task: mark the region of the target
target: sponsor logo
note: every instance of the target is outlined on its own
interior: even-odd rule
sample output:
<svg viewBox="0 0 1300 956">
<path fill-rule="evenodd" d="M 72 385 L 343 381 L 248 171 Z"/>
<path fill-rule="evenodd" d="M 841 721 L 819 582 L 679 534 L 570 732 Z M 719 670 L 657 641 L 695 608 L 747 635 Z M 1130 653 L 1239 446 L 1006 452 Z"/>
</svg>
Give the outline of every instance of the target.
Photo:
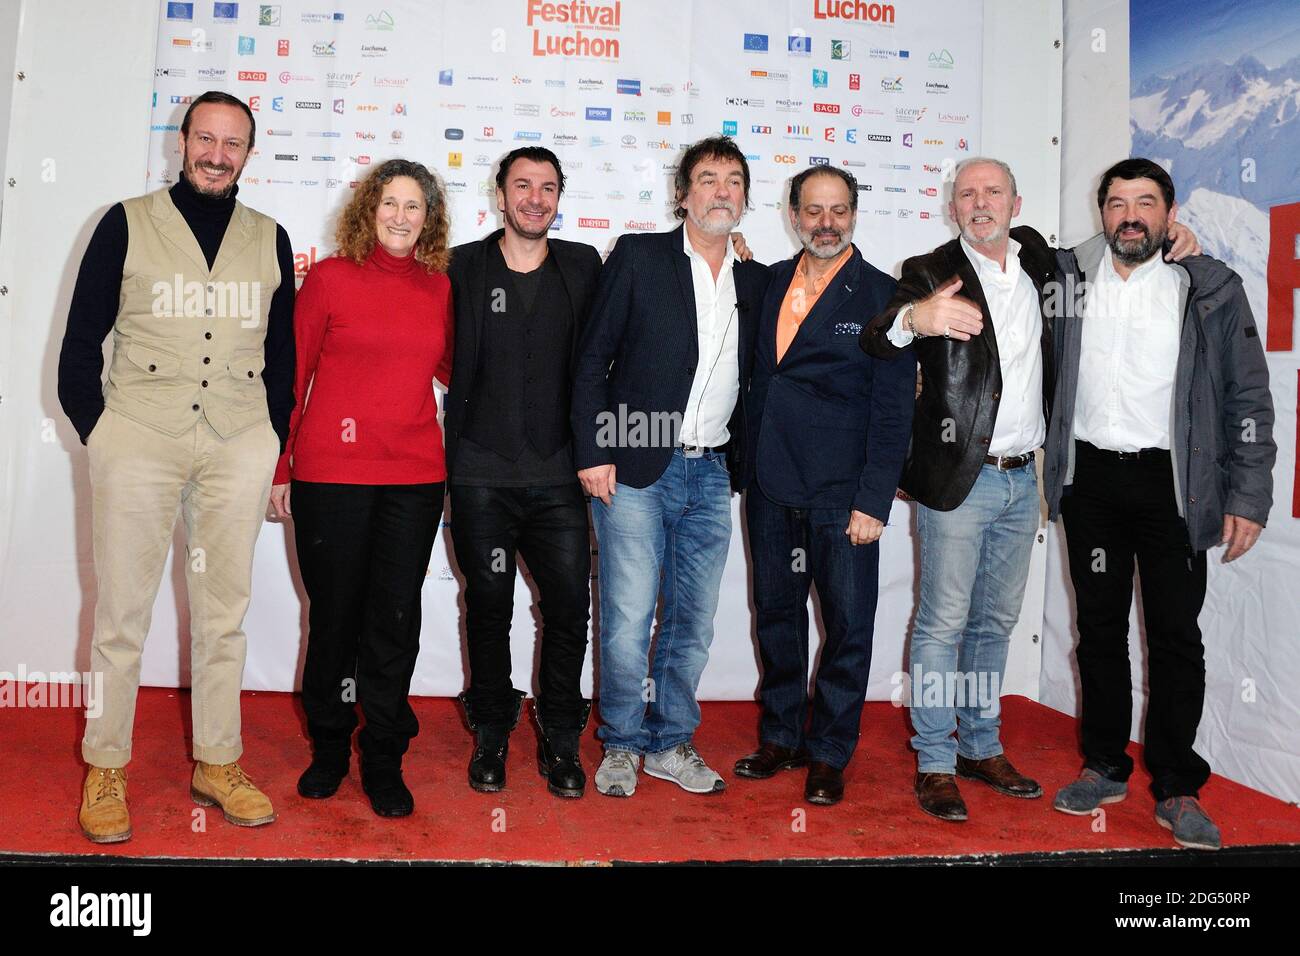
<svg viewBox="0 0 1300 956">
<path fill-rule="evenodd" d="M 852 91 L 858 91 L 861 87 L 861 79 L 860 74 L 852 73 L 848 77 L 848 88 Z"/>
<path fill-rule="evenodd" d="M 769 52 L 769 34 L 744 33 L 744 50 L 751 52 Z"/>
<path fill-rule="evenodd" d="M 842 165 L 854 167 L 865 167 L 866 163 L 863 161 L 846 159 L 842 161 Z M 871 191 L 871 185 L 860 184 L 858 188 L 861 191 Z"/>
<path fill-rule="evenodd" d="M 657 222 L 646 220 L 634 220 L 630 219 L 624 222 L 623 229 L 630 231 L 637 231 L 654 232 L 659 228 Z"/>
<path fill-rule="evenodd" d="M 242 82 L 265 82 L 267 79 L 267 73 L 263 71 L 241 71 L 237 72 L 237 79 Z"/>
<path fill-rule="evenodd" d="M 922 165 L 922 169 L 926 172 L 937 174 L 941 174 L 943 171 L 941 166 L 933 164 L 926 163 Z"/>
<path fill-rule="evenodd" d="M 290 39 L 277 39 L 277 56 L 289 56 L 290 52 Z"/>
<path fill-rule="evenodd" d="M 298 154 L 275 154 L 274 158 L 278 161 L 293 161 L 295 162 L 299 159 Z"/>
<path fill-rule="evenodd" d="M 897 209 L 897 214 L 898 218 L 903 219 L 910 218 L 913 211 L 909 209 L 903 208 Z"/>
<path fill-rule="evenodd" d="M 307 75 L 293 73 L 289 71 L 283 71 L 278 75 L 278 79 L 281 84 L 288 84 L 292 82 L 304 82 L 306 83 L 315 82 L 315 77 Z"/>
<path fill-rule="evenodd" d="M 360 48 L 360 55 L 364 58 L 376 58 L 388 56 L 389 50 L 387 46 L 378 44 L 362 44 Z"/>
<path fill-rule="evenodd" d="M 624 111 L 622 119 L 626 122 L 646 122 L 646 114 L 642 111 Z M 558 115 L 553 108 L 552 115 Z"/>
<path fill-rule="evenodd" d="M 186 78 L 186 69 L 174 68 L 155 68 L 155 77 Z"/>
<path fill-rule="evenodd" d="M 967 139 L 963 137 L 958 139 L 957 144 L 957 149 L 964 151 L 968 151 L 970 147 Z"/>
<path fill-rule="evenodd" d="M 555 219 L 550 227 L 550 231 L 559 231 L 563 225 L 563 213 L 557 213 Z"/>
<path fill-rule="evenodd" d="M 818 113 L 836 114 L 840 113 L 840 108 L 839 104 L 823 103 L 813 103 L 813 112 Z"/>
<path fill-rule="evenodd" d="M 386 10 L 382 10 L 377 14 L 366 15 L 365 24 L 365 29 L 370 30 L 390 31 L 394 30 L 395 24 L 394 18 Z"/>
<path fill-rule="evenodd" d="M 272 97 L 272 109 L 276 112 L 284 112 L 284 97 L 280 96 Z"/>
<path fill-rule="evenodd" d="M 828 87 L 829 81 L 829 76 L 828 71 L 814 68 L 812 71 L 812 83 L 814 88 L 824 88 Z"/>
<path fill-rule="evenodd" d="M 939 191 L 934 187 L 918 187 L 918 193 L 930 197 L 937 197 Z"/>
<path fill-rule="evenodd" d="M 922 211 L 918 214 L 920 219 L 931 219 L 931 213 L 927 211 Z"/>
<path fill-rule="evenodd" d="M 804 101 L 795 99 L 787 99 L 778 99 L 774 101 L 775 107 L 778 111 L 793 112 L 799 112 L 803 110 Z"/>
<path fill-rule="evenodd" d="M 390 115 L 397 116 L 405 116 L 409 115 L 408 108 L 405 102 L 397 102 L 392 105 Z"/>
<path fill-rule="evenodd" d="M 760 98 L 748 97 L 727 97 L 725 100 L 726 105 L 730 106 L 755 108 L 760 109 L 765 107 L 765 100 Z"/>
<path fill-rule="evenodd" d="M 764 125 L 751 125 L 751 133 L 757 134 L 768 135 L 772 134 L 772 127 Z"/>
<path fill-rule="evenodd" d="M 675 90 L 672 84 L 655 84 L 648 87 L 649 90 L 661 96 L 674 96 Z"/>
<path fill-rule="evenodd" d="M 335 41 L 321 41 L 313 44 L 312 52 L 314 57 L 334 57 L 336 54 L 336 46 Z"/>
<path fill-rule="evenodd" d="M 341 138 L 341 132 L 337 131 L 327 131 L 308 131 L 307 135 L 309 136 L 325 138 Z"/>
<path fill-rule="evenodd" d="M 254 55 L 255 51 L 255 38 L 241 35 L 238 38 L 237 52 L 239 56 Z"/>
<path fill-rule="evenodd" d="M 635 148 L 637 144 L 637 137 L 630 135 L 623 135 L 620 140 L 621 145 L 625 148 Z"/>
<path fill-rule="evenodd" d="M 540 131 L 515 131 L 513 139 L 523 141 L 540 141 L 542 135 Z"/>
<path fill-rule="evenodd" d="M 372 85 L 376 87 L 391 88 L 405 88 L 409 82 L 409 78 L 405 77 L 381 77 L 377 76 L 372 80 Z"/>
<path fill-rule="evenodd" d="M 653 200 L 653 191 L 649 189 L 644 189 L 639 192 L 638 197 L 638 202 L 643 203 L 651 203 Z"/>
<path fill-rule="evenodd" d="M 281 7 L 278 5 L 259 5 L 258 26 L 277 26 L 281 25 Z"/>
<path fill-rule="evenodd" d="M 453 85 L 453 81 L 454 71 L 450 69 L 439 70 L 438 81 L 439 85 L 449 86 Z"/>
<path fill-rule="evenodd" d="M 626 79 L 617 79 L 617 93 L 637 96 L 641 96 L 641 84 L 640 80 Z"/>
<path fill-rule="evenodd" d="M 604 107 L 587 107 L 585 111 L 585 119 L 588 121 L 610 121 L 612 118 L 612 112 L 610 108 Z"/>
<path fill-rule="evenodd" d="M 774 162 L 785 165 L 791 165 L 796 163 L 797 159 L 794 155 L 788 154 L 775 154 L 773 157 Z"/>
<path fill-rule="evenodd" d="M 945 145 L 945 141 L 943 139 L 933 138 L 925 138 L 922 142 L 923 145 L 930 146 L 941 146 Z"/>
<path fill-rule="evenodd" d="M 796 124 L 794 125 L 787 125 L 785 134 L 786 138 L 811 139 L 811 127 L 808 125 L 802 125 Z"/>
<path fill-rule="evenodd" d="M 461 168 L 463 163 L 463 154 L 459 152 L 448 152 L 448 168 Z"/>
<path fill-rule="evenodd" d="M 227 72 L 225 69 L 215 68 L 202 68 L 197 71 L 197 77 L 201 79 L 210 80 L 224 80 Z"/>
<path fill-rule="evenodd" d="M 928 108 L 906 108 L 900 107 L 895 109 L 895 121 L 899 123 L 913 124 L 918 122 L 922 119 Z"/>
<path fill-rule="evenodd" d="M 170 102 L 174 104 L 187 104 L 192 102 L 192 96 L 180 96 L 174 95 L 170 97 Z M 253 101 L 260 101 L 260 97 L 256 96 L 252 96 L 249 100 L 250 109 L 252 107 Z"/>
<path fill-rule="evenodd" d="M 851 46 L 850 41 L 831 39 L 831 60 L 847 60 L 851 59 Z"/>
<path fill-rule="evenodd" d="M 589 136 L 587 143 L 588 148 L 597 148 L 609 145 L 609 142 L 598 136 Z M 576 164 L 570 163 L 570 167 L 581 164 Z"/>
<path fill-rule="evenodd" d="M 317 162 L 326 162 L 331 163 L 336 161 L 336 157 L 332 155 L 313 155 L 310 160 Z"/>
<path fill-rule="evenodd" d="M 892 77 L 887 76 L 881 78 L 880 85 L 881 92 L 886 92 L 899 93 L 903 92 L 902 76 Z"/>
<path fill-rule="evenodd" d="M 895 6 L 889 3 L 867 2 L 863 0 L 814 0 L 814 19 L 838 19 L 874 23 L 891 24 L 895 23 Z"/>
<path fill-rule="evenodd" d="M 782 82 L 788 82 L 790 74 L 786 71 L 764 70 L 750 70 L 750 78 Z"/>
<path fill-rule="evenodd" d="M 518 103 L 514 105 L 514 115 L 518 116 L 539 117 L 541 112 L 540 105 L 536 104 Z M 576 115 L 576 113 L 571 113 L 568 115 Z"/>
<path fill-rule="evenodd" d="M 884 134 L 876 134 L 872 133 L 867 135 L 867 141 L 871 142 L 888 143 L 892 142 L 892 136 Z"/>
<path fill-rule="evenodd" d="M 903 193 L 906 191 L 903 187 L 891 186 L 884 186 L 884 191 L 888 192 L 897 193 Z"/>
<path fill-rule="evenodd" d="M 954 59 L 950 51 L 945 48 L 939 51 L 931 52 L 928 57 L 928 66 L 933 69 L 939 69 L 950 70 L 954 68 Z"/>
<path fill-rule="evenodd" d="M 939 123 L 962 124 L 966 124 L 970 118 L 970 114 L 962 113 L 939 112 L 938 119 Z"/>
<path fill-rule="evenodd" d="M 446 128 L 444 132 L 444 138 L 448 140 L 460 140 L 464 138 L 464 131 L 460 128 Z"/>
<path fill-rule="evenodd" d="M 830 158 L 823 156 L 810 156 L 809 161 L 810 165 L 815 165 L 826 166 L 830 165 Z"/>
<path fill-rule="evenodd" d="M 193 13 L 194 3 L 168 2 L 166 9 L 166 18 L 170 20 L 174 20 L 193 21 Z"/>
<path fill-rule="evenodd" d="M 824 141 L 831 142 L 836 142 L 836 129 L 833 127 L 824 128 Z"/>
<path fill-rule="evenodd" d="M 218 2 L 213 4 L 213 17 L 214 21 L 236 21 L 238 18 L 238 3 Z"/>
<path fill-rule="evenodd" d="M 809 56 L 812 52 L 812 38 L 807 35 L 788 35 L 787 42 L 788 55 L 794 55 Z"/>
<path fill-rule="evenodd" d="M 576 116 L 576 111 L 572 110 L 567 110 L 553 106 L 550 110 L 550 115 L 553 117 L 571 117 Z"/>
<path fill-rule="evenodd" d="M 925 90 L 927 94 L 944 95 L 950 92 L 949 84 L 945 82 L 933 82 L 927 81 L 925 84 Z"/>
<path fill-rule="evenodd" d="M 532 29 L 532 55 L 614 60 L 619 59 L 620 47 L 618 38 L 594 35 L 589 31 L 594 30 L 604 33 L 619 31 L 621 25 L 621 2 L 603 3 L 581 0 L 559 3 L 542 0 L 527 0 L 526 25 Z M 560 24 L 567 32 L 558 34 L 547 32 L 537 24 Z"/>
<path fill-rule="evenodd" d="M 722 133 L 726 136 L 736 136 L 738 132 L 738 125 L 736 121 L 724 121 L 722 125 Z"/>
<path fill-rule="evenodd" d="M 902 145 L 906 148 L 913 148 L 913 134 L 909 132 L 902 135 Z"/>
<path fill-rule="evenodd" d="M 647 141 L 645 145 L 652 149 L 661 150 L 674 150 L 676 147 L 671 143 L 665 140 L 653 141 Z"/>
<path fill-rule="evenodd" d="M 269 136 L 291 136 L 293 131 L 280 129 L 268 129 L 264 132 Z"/>
<path fill-rule="evenodd" d="M 358 72 L 356 73 L 350 73 L 328 72 L 326 75 L 326 86 L 332 88 L 350 88 L 356 85 L 362 74 Z"/>
<path fill-rule="evenodd" d="M 608 229 L 610 221 L 607 219 L 601 218 L 579 217 L 578 222 L 579 229 L 580 228 Z"/>
<path fill-rule="evenodd" d="M 155 124 L 150 127 L 151 131 L 179 131 L 179 125 L 175 124 Z"/>
<path fill-rule="evenodd" d="M 354 131 L 355 138 L 362 141 L 374 141 L 376 137 L 375 133 L 371 131 Z"/>
</svg>

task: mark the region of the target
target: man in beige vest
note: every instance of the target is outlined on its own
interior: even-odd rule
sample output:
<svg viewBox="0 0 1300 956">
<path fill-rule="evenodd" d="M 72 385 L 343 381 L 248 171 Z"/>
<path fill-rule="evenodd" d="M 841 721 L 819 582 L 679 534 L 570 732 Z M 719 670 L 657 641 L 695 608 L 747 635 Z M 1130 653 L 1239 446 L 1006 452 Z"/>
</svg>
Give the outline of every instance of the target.
<svg viewBox="0 0 1300 956">
<path fill-rule="evenodd" d="M 105 681 L 102 714 L 88 717 L 81 752 L 88 766 L 78 822 L 89 840 L 103 844 L 131 837 L 126 787 L 142 651 L 179 509 L 186 531 L 185 567 L 191 624 L 193 772 L 190 795 L 201 806 L 220 806 L 227 821 L 244 827 L 271 823 L 276 812 L 236 762 L 242 755 L 240 697 L 246 642 L 242 624 L 250 596 L 253 553 L 293 404 L 293 258 L 288 236 L 273 220 L 236 201 L 237 182 L 253 147 L 256 126 L 247 105 L 226 93 L 208 92 L 192 101 L 178 133 L 183 172 L 173 187 L 113 205 L 97 226 L 81 264 L 59 361 L 59 400 L 87 448 L 93 497 L 93 549 L 99 587 L 90 665 Z M 102 382 L 102 342 L 111 329 L 114 349 L 106 383 Z"/>
</svg>

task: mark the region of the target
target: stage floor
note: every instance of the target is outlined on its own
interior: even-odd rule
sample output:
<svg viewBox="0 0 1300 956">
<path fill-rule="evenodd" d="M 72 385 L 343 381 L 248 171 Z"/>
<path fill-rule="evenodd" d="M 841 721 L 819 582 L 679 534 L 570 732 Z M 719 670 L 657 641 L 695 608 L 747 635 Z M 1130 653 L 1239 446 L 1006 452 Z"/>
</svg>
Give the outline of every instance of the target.
<svg viewBox="0 0 1300 956">
<path fill-rule="evenodd" d="M 299 699 L 294 694 L 244 693 L 244 768 L 275 802 L 278 821 L 253 830 L 228 825 L 218 812 L 199 813 L 189 798 L 189 692 L 146 687 L 140 695 L 128 788 L 134 834 L 129 842 L 97 847 L 81 837 L 76 818 L 84 769 L 79 758 L 82 713 L 69 708 L 0 708 L 0 734 L 7 760 L 0 787 L 0 855 L 193 859 L 463 861 L 595 864 L 678 861 L 950 861 L 1101 861 L 1109 857 L 1177 860 L 1210 855 L 1177 849 L 1170 834 L 1155 823 L 1148 776 L 1140 769 L 1134 774 L 1126 802 L 1106 806 L 1104 818 L 1066 816 L 1051 809 L 1051 795 L 1079 771 L 1075 720 L 1022 698 L 1004 698 L 1003 742 L 1017 768 L 1041 782 L 1046 796 L 1033 801 L 1005 797 L 974 781 L 959 781 L 971 820 L 955 825 L 923 815 L 911 793 L 915 763 L 904 711 L 885 703 L 867 704 L 859 749 L 846 774 L 846 798 L 833 808 L 803 803 L 804 772 L 791 770 L 765 782 L 738 778 L 730 767 L 756 745 L 757 705 L 750 703 L 705 703 L 696 747 L 729 784 L 725 793 L 699 797 L 642 773 L 636 794 L 627 800 L 602 797 L 590 782 L 601 751 L 591 727 L 582 742 L 589 789 L 580 801 L 551 797 L 536 769 L 534 725 L 522 722 L 512 737 L 506 791 L 476 794 L 465 781 L 472 740 L 452 699 L 419 697 L 412 702 L 422 726 L 403 767 L 416 802 L 415 815 L 397 821 L 377 818 L 360 788 L 356 764 L 335 797 L 319 802 L 298 797 L 294 784 L 310 758 Z M 1202 801 L 1222 830 L 1225 852 L 1249 847 L 1300 850 L 1300 808 L 1215 776 L 1202 791 Z"/>
</svg>

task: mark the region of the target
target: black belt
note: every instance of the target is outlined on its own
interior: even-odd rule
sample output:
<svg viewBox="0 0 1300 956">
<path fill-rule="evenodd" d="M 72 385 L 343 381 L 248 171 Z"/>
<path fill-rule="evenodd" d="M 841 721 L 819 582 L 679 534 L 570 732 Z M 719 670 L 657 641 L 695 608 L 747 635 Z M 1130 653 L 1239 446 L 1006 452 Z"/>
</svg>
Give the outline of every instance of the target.
<svg viewBox="0 0 1300 956">
<path fill-rule="evenodd" d="M 1170 449 L 1154 448 L 1146 448 L 1135 451 L 1118 451 L 1101 448 L 1082 440 L 1077 440 L 1077 445 L 1081 447 L 1085 452 L 1114 461 L 1150 461 L 1156 459 L 1169 459 Z"/>
<path fill-rule="evenodd" d="M 1019 456 L 998 456 L 986 455 L 984 459 L 985 463 L 993 465 L 1002 471 L 1010 470 L 1023 467 L 1035 459 L 1034 453 L 1030 452 Z"/>
<path fill-rule="evenodd" d="M 683 452 L 685 457 L 692 458 L 696 458 L 701 457 L 706 454 L 716 454 L 725 453 L 726 446 L 716 447 L 699 446 L 682 444 L 677 447 Z"/>
</svg>

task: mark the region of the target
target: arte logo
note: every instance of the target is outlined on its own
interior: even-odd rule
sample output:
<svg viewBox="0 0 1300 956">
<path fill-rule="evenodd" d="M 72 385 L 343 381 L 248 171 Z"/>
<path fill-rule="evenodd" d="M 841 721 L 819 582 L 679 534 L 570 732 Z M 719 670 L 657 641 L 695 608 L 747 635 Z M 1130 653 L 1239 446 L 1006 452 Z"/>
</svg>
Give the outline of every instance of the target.
<svg viewBox="0 0 1300 956">
<path fill-rule="evenodd" d="M 749 33 L 744 33 L 744 50 L 750 52 L 763 52 L 765 53 L 769 51 L 769 35 L 765 34 Z"/>
<path fill-rule="evenodd" d="M 869 3 L 862 0 L 814 0 L 814 10 L 813 15 L 815 19 L 839 19 L 851 21 L 885 24 L 893 24 L 895 20 L 895 8 L 893 4 L 873 2 Z"/>
<path fill-rule="evenodd" d="M 814 88 L 824 88 L 828 87 L 829 78 L 828 71 L 814 68 L 812 71 L 812 83 Z"/>
<path fill-rule="evenodd" d="M 585 111 L 585 117 L 587 121 L 610 121 L 612 118 L 612 113 L 610 108 L 602 107 L 587 107 Z"/>
<path fill-rule="evenodd" d="M 448 168 L 461 168 L 463 161 L 463 154 L 459 152 L 448 152 Z"/>
<path fill-rule="evenodd" d="M 727 120 L 722 123 L 722 132 L 724 136 L 728 136 L 735 137 L 738 133 L 738 125 L 736 121 Z"/>
<path fill-rule="evenodd" d="M 290 52 L 290 39 L 277 39 L 277 56 L 289 56 Z"/>
<path fill-rule="evenodd" d="M 836 114 L 840 113 L 840 105 L 828 103 L 813 103 L 813 112 L 818 113 Z"/>
<path fill-rule="evenodd" d="M 237 76 L 237 80 L 245 82 L 265 82 L 267 79 L 267 73 L 262 71 L 238 71 Z"/>
<path fill-rule="evenodd" d="M 851 48 L 850 41 L 831 39 L 831 60 L 847 60 L 851 59 L 850 52 Z"/>
<path fill-rule="evenodd" d="M 610 223 L 609 219 L 597 218 L 580 217 L 578 221 L 579 228 L 608 229 Z"/>
<path fill-rule="evenodd" d="M 549 56 L 592 59 L 617 60 L 620 55 L 620 39 L 594 35 L 590 31 L 615 32 L 621 29 L 621 0 L 609 4 L 591 3 L 581 0 L 557 3 L 540 0 L 528 0 L 526 25 L 532 28 L 532 55 L 536 57 Z M 544 24 L 560 24 L 568 32 L 562 33 L 543 32 L 537 25 L 539 21 Z"/>
<path fill-rule="evenodd" d="M 641 96 L 641 84 L 640 80 L 626 79 L 617 79 L 617 93 L 621 94 Z"/>
<path fill-rule="evenodd" d="M 242 56 L 255 54 L 255 38 L 241 35 L 238 38 L 238 44 L 237 53 Z"/>
<path fill-rule="evenodd" d="M 358 112 L 372 113 L 379 112 L 380 108 L 377 104 L 357 104 L 354 109 Z"/>
<path fill-rule="evenodd" d="M 928 64 L 930 68 L 950 70 L 954 68 L 954 59 L 951 53 L 945 48 L 939 51 L 930 53 L 928 57 Z"/>
<path fill-rule="evenodd" d="M 858 91 L 861 87 L 861 81 L 860 74 L 852 73 L 848 77 L 848 88 L 852 91 Z"/>
<path fill-rule="evenodd" d="M 812 52 L 812 38 L 807 35 L 797 34 L 795 35 L 789 35 L 787 41 L 788 55 L 793 55 L 810 56 Z"/>
<path fill-rule="evenodd" d="M 796 164 L 797 160 L 795 156 L 790 154 L 776 154 L 773 158 L 775 163 L 786 165 Z"/>
</svg>

